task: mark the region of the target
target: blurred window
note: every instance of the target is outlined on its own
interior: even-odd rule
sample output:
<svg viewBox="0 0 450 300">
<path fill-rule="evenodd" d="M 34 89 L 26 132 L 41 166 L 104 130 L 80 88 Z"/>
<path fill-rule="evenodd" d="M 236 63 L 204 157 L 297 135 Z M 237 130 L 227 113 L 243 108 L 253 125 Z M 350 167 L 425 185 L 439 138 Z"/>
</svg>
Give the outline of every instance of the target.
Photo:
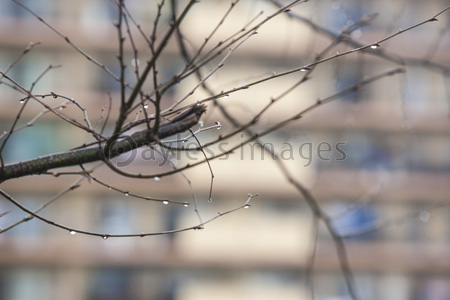
<svg viewBox="0 0 450 300">
<path fill-rule="evenodd" d="M 34 18 L 34 16 L 25 9 L 10 0 L 6 1 L 2 0 L 4 1 L 0 1 L 0 15 L 5 17 L 24 18 Z M 29 8 L 34 12 L 40 16 L 45 18 L 46 17 L 51 17 L 54 13 L 52 8 L 54 5 L 54 0 L 38 0 L 40 1 L 32 0 L 20 0 L 19 2 Z"/>
</svg>

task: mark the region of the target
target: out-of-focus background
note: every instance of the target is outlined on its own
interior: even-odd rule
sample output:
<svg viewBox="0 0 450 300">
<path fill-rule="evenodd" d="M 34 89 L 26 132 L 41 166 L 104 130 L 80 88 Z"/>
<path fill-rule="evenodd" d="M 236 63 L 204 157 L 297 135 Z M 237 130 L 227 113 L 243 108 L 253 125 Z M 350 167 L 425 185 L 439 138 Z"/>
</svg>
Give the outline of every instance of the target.
<svg viewBox="0 0 450 300">
<path fill-rule="evenodd" d="M 417 59 L 417 63 L 405 62 L 406 73 L 385 78 L 313 111 L 291 125 L 269 135 L 262 139 L 278 153 L 294 177 L 308 188 L 331 218 L 338 233 L 356 235 L 345 240 L 356 289 L 362 299 L 450 299 L 450 208 L 449 70 L 450 66 L 449 11 L 438 19 L 402 34 L 374 49 L 396 59 L 400 57 Z M 211 176 L 207 164 L 186 172 L 198 199 L 200 212 L 204 220 L 245 203 L 248 193 L 259 193 L 249 209 L 240 210 L 207 224 L 203 230 L 151 237 L 107 239 L 70 233 L 32 219 L 0 235 L 0 300 L 46 299 L 180 299 L 311 299 L 312 288 L 316 299 L 350 299 L 333 242 L 325 228 L 320 224 L 317 239 L 314 233 L 316 222 L 304 200 L 286 179 L 268 154 L 250 144 L 221 159 L 210 162 L 214 173 L 213 202 L 207 201 Z M 99 120 L 110 94 L 117 109 L 119 85 L 29 13 L 11 1 L 3 0 L 0 4 L 0 68 L 3 72 L 32 42 L 41 44 L 32 48 L 7 74 L 28 89 L 48 65 L 63 65 L 48 72 L 33 89 L 36 94 L 56 93 L 73 97 L 88 109 L 91 120 Z M 81 187 L 63 197 L 42 211 L 42 215 L 63 224 L 85 230 L 118 234 L 163 231 L 195 225 L 198 221 L 193 206 L 167 205 L 135 199 L 87 181 Z M 207 81 L 217 92 L 313 62 L 315 56 L 332 42 L 329 36 L 286 14 L 265 25 L 233 54 L 224 67 Z M 349 37 L 364 45 L 374 43 L 389 35 L 432 17 L 448 5 L 445 1 L 377 1 L 313 0 L 295 7 L 290 11 L 337 35 L 371 13 L 380 13 L 374 21 L 353 31 Z M 80 47 L 114 72 L 118 72 L 116 33 L 111 23 L 117 18 L 117 8 L 109 0 L 20 0 Z M 311 79 L 286 96 L 262 117 L 255 129 L 262 130 L 314 103 L 365 78 L 399 66 L 395 61 L 367 53 L 356 53 L 319 65 L 311 74 Z M 88 141 L 88 135 L 47 113 L 33 125 L 13 135 L 2 155 L 6 162 L 14 162 L 76 147 Z M 135 193 L 193 203 L 189 183 L 181 175 L 154 180 L 126 180 L 103 168 L 94 175 L 115 187 Z M 265 105 L 300 79 L 299 72 L 247 89 L 220 101 L 242 120 L 249 120 Z M 77 177 L 42 175 L 7 181 L 0 187 L 32 210 L 72 184 Z M 196 4 L 181 27 L 187 43 L 193 49 L 200 45 L 230 6 L 230 1 L 204 1 Z M 267 1 L 240 1 L 215 36 L 216 42 L 239 30 L 263 9 L 263 18 L 277 9 Z M 1 85 L 0 129 L 8 131 L 20 108 L 19 93 Z M 128 9 L 147 32 L 151 31 L 158 1 L 128 0 Z M 175 41 L 171 41 L 158 66 L 162 79 L 169 79 L 184 66 Z M 204 142 L 233 129 L 211 104 L 204 120 L 206 126 L 218 121 L 224 125 L 221 131 L 207 131 L 198 135 Z M 0 228 L 4 228 L 27 215 L 2 198 L 0 212 L 12 211 L 0 219 Z M 185 95 L 197 82 L 193 78 L 182 82 L 165 96 L 166 106 Z M 157 161 L 145 149 L 134 153 L 134 164 L 150 163 L 158 171 Z M 19 121 L 25 125 L 43 109 L 31 102 Z M 141 61 L 147 61 L 150 52 L 135 34 Z M 170 22 L 170 2 L 162 9 L 161 30 Z M 348 44 L 339 43 L 327 55 L 352 49 Z M 128 46 L 128 75 L 133 79 L 132 54 Z M 56 106 L 62 99 L 45 98 L 48 104 Z M 202 99 L 206 94 L 198 90 L 191 101 Z M 238 135 L 225 149 L 245 139 Z M 82 117 L 79 110 L 68 108 L 77 119 Z M 421 63 L 425 58 L 444 67 Z M 199 152 L 188 159 L 195 160 L 203 158 Z"/>
</svg>

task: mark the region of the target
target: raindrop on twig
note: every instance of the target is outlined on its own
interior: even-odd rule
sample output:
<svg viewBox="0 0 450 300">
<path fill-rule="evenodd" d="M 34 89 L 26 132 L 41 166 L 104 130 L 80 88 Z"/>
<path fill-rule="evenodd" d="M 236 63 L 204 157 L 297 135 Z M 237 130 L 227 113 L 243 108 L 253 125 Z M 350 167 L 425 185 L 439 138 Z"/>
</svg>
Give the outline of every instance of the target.
<svg viewBox="0 0 450 300">
<path fill-rule="evenodd" d="M 427 211 L 422 211 L 421 213 L 420 211 L 419 218 L 420 220 L 425 223 L 429 221 L 431 216 L 431 214 Z"/>
</svg>

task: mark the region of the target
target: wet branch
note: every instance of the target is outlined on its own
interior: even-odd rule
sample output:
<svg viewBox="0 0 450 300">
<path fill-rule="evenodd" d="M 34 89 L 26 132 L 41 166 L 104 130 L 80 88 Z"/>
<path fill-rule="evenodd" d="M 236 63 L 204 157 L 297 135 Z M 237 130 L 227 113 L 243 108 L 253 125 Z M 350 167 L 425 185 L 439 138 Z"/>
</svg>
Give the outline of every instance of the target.
<svg viewBox="0 0 450 300">
<path fill-rule="evenodd" d="M 171 121 L 161 124 L 157 135 L 155 135 L 148 129 L 140 131 L 116 141 L 110 146 L 99 145 L 88 148 L 73 150 L 61 153 L 53 154 L 23 162 L 16 163 L 5 165 L 0 172 L 0 183 L 8 179 L 43 173 L 50 169 L 62 167 L 74 166 L 95 161 L 106 160 L 119 156 L 119 155 L 137 148 L 154 143 L 160 140 L 187 130 L 198 123 L 202 114 L 206 111 L 206 107 L 202 105 L 197 105 L 184 112 L 176 117 Z"/>
</svg>

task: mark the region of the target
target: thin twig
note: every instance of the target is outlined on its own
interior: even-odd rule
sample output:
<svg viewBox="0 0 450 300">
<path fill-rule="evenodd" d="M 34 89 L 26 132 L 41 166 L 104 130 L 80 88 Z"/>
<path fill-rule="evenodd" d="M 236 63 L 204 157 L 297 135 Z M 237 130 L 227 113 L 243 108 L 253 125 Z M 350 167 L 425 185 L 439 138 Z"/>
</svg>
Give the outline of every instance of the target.
<svg viewBox="0 0 450 300">
<path fill-rule="evenodd" d="M 450 68 L 443 65 L 432 62 L 426 59 L 420 59 L 403 57 L 389 54 L 381 49 L 376 49 L 376 51 L 370 47 L 367 47 L 360 43 L 352 39 L 347 39 L 343 42 L 368 54 L 378 56 L 384 59 L 403 65 L 415 65 L 446 73 L 450 72 Z M 307 25 L 317 32 L 334 39 L 338 38 L 339 35 L 325 28 L 320 26 L 308 19 L 290 11 L 286 14 L 292 18 L 300 21 Z M 421 26 L 429 22 L 437 21 L 437 17 L 450 9 L 450 5 L 429 19 L 390 35 L 383 39 L 370 45 L 376 47 L 376 45 L 386 41 L 396 36 L 412 29 L 416 27 Z M 267 0 L 279 8 L 283 5 L 277 0 Z"/>
<path fill-rule="evenodd" d="M 87 235 L 100 237 L 105 240 L 109 238 L 122 237 L 140 237 L 170 234 L 192 230 L 204 229 L 204 225 L 205 225 L 221 217 L 226 215 L 237 211 L 243 209 L 250 207 L 250 200 L 259 195 L 255 195 L 249 194 L 246 202 L 242 205 L 235 208 L 222 213 L 219 213 L 215 216 L 203 222 L 196 225 L 179 229 L 155 232 L 151 232 L 131 234 L 118 234 L 102 233 L 91 231 L 82 230 L 57 223 L 34 212 L 23 205 L 18 201 L 1 189 L 0 190 L 0 194 L 7 200 L 25 212 L 29 214 L 33 217 L 38 219 L 48 224 L 53 226 L 67 231 L 72 235 L 77 233 Z"/>
<path fill-rule="evenodd" d="M 209 169 L 211 177 L 210 184 L 210 186 L 208 200 L 210 203 L 212 200 L 212 194 L 214 178 L 215 177 L 210 163 L 206 154 L 200 142 L 197 137 L 191 129 L 189 129 L 189 131 L 196 141 L 200 147 L 200 149 L 205 159 Z"/>
<path fill-rule="evenodd" d="M 84 176 L 81 176 L 73 183 L 67 188 L 60 192 L 42 205 L 32 213 L 18 221 L 4 228 L 0 229 L 0 234 L 1 234 L 17 226 L 34 218 L 34 214 L 37 214 L 42 210 L 59 199 L 64 195 L 80 187 L 80 183 L 85 179 Z"/>
<path fill-rule="evenodd" d="M 58 30 L 37 14 L 27 6 L 20 2 L 16 0 L 11 0 L 15 3 L 27 11 L 35 17 L 41 22 L 45 25 L 51 30 L 66 41 L 70 46 L 87 59 L 94 64 L 102 69 L 110 76 L 119 82 L 120 79 L 108 68 L 104 65 L 95 59 L 93 57 L 83 50 L 69 39 L 68 37 L 63 34 Z"/>
</svg>

